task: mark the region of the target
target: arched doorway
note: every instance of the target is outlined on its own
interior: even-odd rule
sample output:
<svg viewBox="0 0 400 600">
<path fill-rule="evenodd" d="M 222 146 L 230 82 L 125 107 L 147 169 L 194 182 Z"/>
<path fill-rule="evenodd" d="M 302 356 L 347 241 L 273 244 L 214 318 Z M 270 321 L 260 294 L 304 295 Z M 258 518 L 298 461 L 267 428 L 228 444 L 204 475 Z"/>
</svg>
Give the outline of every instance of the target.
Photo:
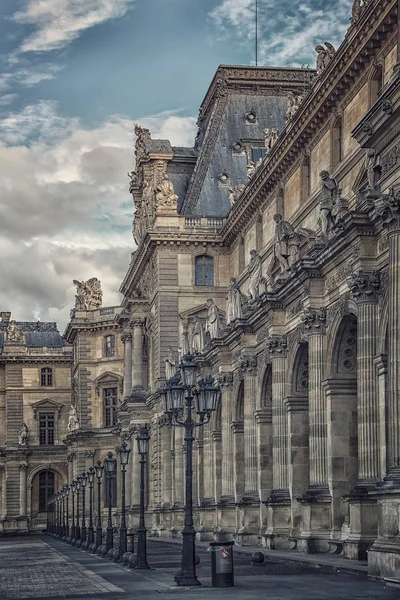
<svg viewBox="0 0 400 600">
<path fill-rule="evenodd" d="M 47 507 L 50 500 L 54 495 L 58 491 L 62 488 L 65 483 L 65 478 L 59 472 L 52 468 L 41 467 L 34 470 L 30 475 L 28 479 L 28 490 L 29 494 L 28 501 L 28 505 L 30 508 L 30 530 L 42 530 L 46 528 L 47 520 Z"/>
</svg>

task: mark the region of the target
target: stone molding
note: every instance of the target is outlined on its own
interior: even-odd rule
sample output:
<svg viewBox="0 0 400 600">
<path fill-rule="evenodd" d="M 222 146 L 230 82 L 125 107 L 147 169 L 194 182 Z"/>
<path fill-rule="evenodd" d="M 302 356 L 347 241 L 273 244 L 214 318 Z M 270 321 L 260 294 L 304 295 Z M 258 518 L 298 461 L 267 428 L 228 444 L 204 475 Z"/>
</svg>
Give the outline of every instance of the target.
<svg viewBox="0 0 400 600">
<path fill-rule="evenodd" d="M 381 292 L 381 283 L 379 270 L 370 272 L 364 271 L 358 271 L 357 273 L 353 273 L 348 283 L 353 299 L 356 303 L 377 302 Z"/>
<path fill-rule="evenodd" d="M 273 335 L 267 338 L 267 347 L 270 354 L 271 359 L 274 358 L 286 358 L 287 356 L 288 348 L 287 339 L 286 335 Z"/>
<path fill-rule="evenodd" d="M 318 309 L 312 309 L 308 308 L 301 314 L 300 318 L 303 324 L 303 329 L 306 334 L 311 335 L 320 334 L 324 334 L 326 330 L 327 312 L 326 308 L 322 307 Z"/>
</svg>

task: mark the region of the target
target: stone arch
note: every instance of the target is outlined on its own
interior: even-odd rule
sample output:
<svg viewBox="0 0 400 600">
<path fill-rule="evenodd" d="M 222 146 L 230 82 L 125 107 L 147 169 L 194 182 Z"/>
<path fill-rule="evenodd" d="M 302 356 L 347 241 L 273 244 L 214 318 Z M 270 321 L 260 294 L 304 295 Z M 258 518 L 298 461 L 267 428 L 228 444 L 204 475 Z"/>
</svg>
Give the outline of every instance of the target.
<svg viewBox="0 0 400 600">
<path fill-rule="evenodd" d="M 331 367 L 333 376 L 339 376 L 345 378 L 355 378 L 357 371 L 357 321 L 354 315 L 350 314 L 343 318 L 337 332 L 336 341 L 333 349 Z"/>
<path fill-rule="evenodd" d="M 268 363 L 265 368 L 263 373 L 261 386 L 260 389 L 260 400 L 258 405 L 263 409 L 272 407 L 272 364 Z"/>
<path fill-rule="evenodd" d="M 55 473 L 54 490 L 56 492 L 67 484 L 67 474 L 57 465 L 50 463 L 45 463 L 32 468 L 27 475 L 27 510 L 30 521 L 30 529 L 35 530 L 43 530 L 46 526 L 46 511 L 39 511 L 39 476 L 41 472 L 49 471 Z"/>
<path fill-rule="evenodd" d="M 244 418 L 244 384 L 243 380 L 241 380 L 238 386 L 237 394 L 236 396 L 235 417 L 235 421 L 242 422 L 243 422 Z"/>
</svg>

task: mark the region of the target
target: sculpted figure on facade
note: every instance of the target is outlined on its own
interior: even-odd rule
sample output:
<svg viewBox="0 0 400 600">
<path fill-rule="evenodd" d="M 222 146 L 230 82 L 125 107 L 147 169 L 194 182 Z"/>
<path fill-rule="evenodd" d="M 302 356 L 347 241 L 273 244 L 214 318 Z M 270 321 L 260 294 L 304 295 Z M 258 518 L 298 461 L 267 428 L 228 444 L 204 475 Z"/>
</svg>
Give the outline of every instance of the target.
<svg viewBox="0 0 400 600">
<path fill-rule="evenodd" d="M 254 162 L 255 161 L 249 161 L 248 165 L 247 166 L 247 176 L 249 180 L 252 177 L 256 170 L 256 166 Z"/>
<path fill-rule="evenodd" d="M 354 0 L 352 8 L 352 12 L 350 20 L 352 25 L 356 24 L 358 22 L 361 12 L 362 8 L 361 4 L 361 0 Z"/>
<path fill-rule="evenodd" d="M 138 185 L 139 181 L 139 177 L 137 172 L 135 171 L 130 171 L 132 172 L 128 173 L 128 177 L 130 178 L 129 191 L 132 195 L 134 191 L 134 188 Z"/>
<path fill-rule="evenodd" d="M 157 186 L 156 191 L 156 196 L 157 206 L 166 207 L 177 207 L 178 197 L 175 193 L 173 184 L 166 173 L 165 173 L 163 177 L 162 182 Z"/>
<path fill-rule="evenodd" d="M 292 92 L 289 92 L 287 98 L 288 105 L 287 106 L 286 117 L 287 121 L 291 121 L 298 110 L 301 104 L 303 99 L 301 95 L 296 95 Z"/>
<path fill-rule="evenodd" d="M 25 337 L 23 331 L 20 329 L 15 320 L 11 320 L 8 325 L 6 331 L 6 340 L 8 343 L 21 344 L 25 344 Z"/>
<path fill-rule="evenodd" d="M 338 186 L 336 180 L 330 177 L 329 171 L 323 171 L 320 173 L 321 185 L 320 210 L 322 235 L 325 237 L 330 229 L 331 230 L 335 222 L 332 213 L 333 208 L 336 201 L 338 190 Z"/>
<path fill-rule="evenodd" d="M 242 184 L 239 185 L 234 187 L 231 187 L 228 189 L 229 193 L 229 199 L 231 207 L 235 204 L 239 197 L 245 186 Z"/>
<path fill-rule="evenodd" d="M 282 272 L 289 270 L 292 266 L 300 257 L 299 248 L 301 243 L 302 237 L 308 238 L 312 231 L 300 227 L 296 233 L 293 227 L 288 221 L 284 221 L 282 215 L 277 214 L 274 216 L 275 226 L 275 237 L 274 252 L 280 266 Z"/>
<path fill-rule="evenodd" d="M 248 266 L 249 278 L 249 303 L 253 303 L 258 299 L 259 295 L 259 289 L 262 277 L 262 260 L 257 251 L 253 249 L 250 253 L 251 258 Z"/>
<path fill-rule="evenodd" d="M 181 337 L 181 353 L 182 357 L 183 357 L 190 354 L 190 348 L 188 338 L 188 331 L 184 330 Z"/>
<path fill-rule="evenodd" d="M 74 405 L 71 405 L 69 413 L 69 417 L 67 427 L 69 434 L 79 428 L 79 420 L 76 409 Z"/>
<path fill-rule="evenodd" d="M 324 71 L 331 61 L 334 56 L 336 52 L 335 48 L 331 43 L 325 42 L 325 48 L 323 45 L 319 45 L 314 49 L 317 53 L 317 57 L 316 68 L 319 76 Z"/>
<path fill-rule="evenodd" d="M 27 423 L 23 423 L 21 430 L 19 432 L 19 445 L 22 446 L 26 446 L 28 441 L 28 428 L 26 424 Z"/>
<path fill-rule="evenodd" d="M 137 139 L 135 145 L 135 153 L 137 162 L 146 154 L 145 147 L 145 140 L 151 140 L 151 134 L 149 129 L 142 127 L 135 123 L 135 132 Z"/>
<path fill-rule="evenodd" d="M 366 149 L 365 163 L 365 167 L 367 171 L 368 183 L 368 187 L 369 191 L 373 193 L 378 191 L 377 187 L 377 183 L 379 179 L 380 173 L 379 157 L 375 149 L 371 148 Z"/>
<path fill-rule="evenodd" d="M 192 348 L 194 354 L 202 354 L 205 344 L 205 335 L 202 323 L 198 317 L 194 317 L 194 326 L 192 338 Z"/>
<path fill-rule="evenodd" d="M 177 370 L 176 358 L 175 353 L 172 347 L 169 347 L 165 359 L 165 371 L 166 379 L 167 381 L 173 377 L 176 373 L 178 369 Z"/>
<path fill-rule="evenodd" d="M 77 287 L 77 293 L 75 297 L 75 309 L 80 310 L 93 310 L 102 307 L 102 297 L 101 282 L 96 278 L 92 278 L 85 282 L 83 281 L 73 280 L 73 282 Z"/>
<path fill-rule="evenodd" d="M 206 323 L 206 330 L 209 334 L 211 340 L 215 339 L 219 337 L 219 332 L 221 328 L 220 321 L 220 316 L 218 307 L 214 303 L 213 299 L 208 299 L 207 302 L 208 309 Z"/>
<path fill-rule="evenodd" d="M 278 139 L 279 135 L 279 131 L 275 126 L 271 129 L 268 128 L 264 130 L 264 138 L 265 148 L 267 149 L 267 153 L 270 151 L 275 144 Z"/>
<path fill-rule="evenodd" d="M 226 307 L 226 321 L 228 325 L 237 319 L 243 319 L 242 299 L 242 295 L 239 287 L 237 283 L 236 278 L 231 278 L 230 282 L 230 286 L 228 291 Z"/>
</svg>

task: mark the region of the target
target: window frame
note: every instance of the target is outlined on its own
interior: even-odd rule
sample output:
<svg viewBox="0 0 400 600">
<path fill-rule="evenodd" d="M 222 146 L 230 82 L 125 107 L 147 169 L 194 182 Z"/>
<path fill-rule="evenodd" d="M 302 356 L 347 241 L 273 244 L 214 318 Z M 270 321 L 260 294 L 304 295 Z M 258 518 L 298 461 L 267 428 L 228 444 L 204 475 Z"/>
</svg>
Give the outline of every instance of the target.
<svg viewBox="0 0 400 600">
<path fill-rule="evenodd" d="M 38 436 L 39 446 L 54 446 L 56 437 L 56 422 L 55 415 L 54 411 L 39 411 L 38 428 Z M 42 425 L 43 421 L 45 421 L 44 428 Z M 44 430 L 44 438 L 41 436 Z M 49 427 L 50 423 L 52 423 L 52 427 Z M 43 417 L 47 417 L 44 420 Z M 44 439 L 44 441 L 41 440 Z"/>
<path fill-rule="evenodd" d="M 197 287 L 213 287 L 215 284 L 215 261 L 213 256 L 209 254 L 202 254 L 194 256 L 194 285 Z M 211 266 L 211 281 L 207 281 L 207 271 Z M 209 264 L 204 263 L 204 259 L 209 259 Z M 199 260 L 203 260 L 203 264 L 199 264 Z"/>
<path fill-rule="evenodd" d="M 40 370 L 40 387 L 54 387 L 54 376 L 53 371 L 54 371 L 52 367 L 42 367 Z"/>
<path fill-rule="evenodd" d="M 111 358 L 116 356 L 116 336 L 113 334 L 109 334 L 104 337 L 104 356 L 107 358 Z"/>
<path fill-rule="evenodd" d="M 103 404 L 104 418 L 103 422 L 105 428 L 110 428 L 115 426 L 117 422 L 118 395 L 118 385 L 113 387 L 106 387 L 102 388 Z M 115 403 L 111 403 L 108 407 L 107 400 L 115 398 Z M 108 392 L 115 389 L 115 394 L 111 394 L 107 395 L 107 391 Z"/>
<path fill-rule="evenodd" d="M 47 510 L 49 501 L 52 496 L 54 496 L 55 488 L 55 475 L 54 471 L 48 470 L 43 470 L 38 473 L 38 506 L 39 512 L 43 512 Z M 43 474 L 47 477 L 44 485 L 42 485 L 41 481 Z M 53 480 L 51 485 L 48 481 L 48 475 L 51 475 Z M 45 500 L 43 504 L 42 499 L 42 492 L 43 488 L 45 490 L 44 497 Z"/>
</svg>

